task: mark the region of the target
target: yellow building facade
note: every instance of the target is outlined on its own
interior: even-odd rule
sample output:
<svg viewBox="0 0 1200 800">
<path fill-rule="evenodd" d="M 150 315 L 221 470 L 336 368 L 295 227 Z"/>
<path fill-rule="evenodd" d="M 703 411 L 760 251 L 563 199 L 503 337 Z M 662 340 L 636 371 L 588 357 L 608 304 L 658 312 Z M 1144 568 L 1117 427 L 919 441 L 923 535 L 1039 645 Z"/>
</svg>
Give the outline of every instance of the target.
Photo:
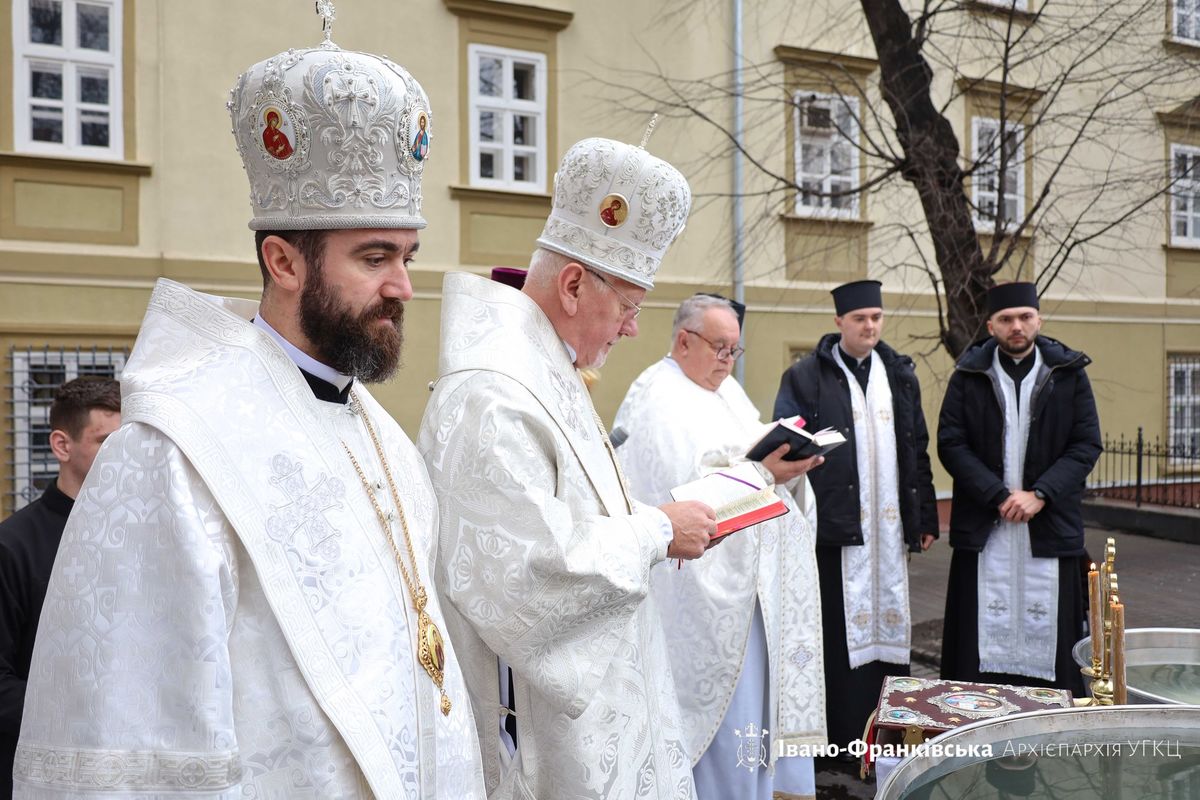
<svg viewBox="0 0 1200 800">
<path fill-rule="evenodd" d="M 594 391 L 600 414 L 610 420 L 632 379 L 668 349 L 672 310 L 695 290 L 734 292 L 734 158 L 729 144 L 737 110 L 729 87 L 737 64 L 744 85 L 743 292 L 749 307 L 743 380 L 752 399 L 769 416 L 782 370 L 833 328 L 830 287 L 867 276 L 884 281 L 889 344 L 916 355 L 931 432 L 952 361 L 937 345 L 938 303 L 922 266 L 933 257 L 912 189 L 896 179 L 846 199 L 843 189 L 871 185 L 881 170 L 862 141 L 888 140 L 878 63 L 858 2 L 745 2 L 740 49 L 734 46 L 734 1 L 627 3 L 473 0 L 356 0 L 339 4 L 332 38 L 342 47 L 386 54 L 407 67 L 426 89 L 434 109 L 423 193 L 426 219 L 407 321 L 404 367 L 377 395 L 411 434 L 417 428 L 436 369 L 441 279 L 446 271 L 525 265 L 549 208 L 554 165 L 570 143 L 593 134 L 638 142 L 653 111 L 664 115 L 647 147 L 688 174 L 697 198 L 689 225 L 666 259 L 640 320 L 641 336 L 616 348 Z M 260 289 L 246 183 L 232 139 L 225 103 L 235 78 L 247 66 L 285 49 L 318 44 L 322 26 L 309 1 L 9 0 L 0 14 L 0 356 L 4 377 L 0 517 L 27 501 L 55 470 L 43 445 L 51 387 L 80 373 L 120 371 L 156 278 L 167 277 L 206 292 L 254 297 Z M 1063 182 L 1062 207 L 1087 203 L 1080 189 L 1111 164 L 1114 149 L 1174 186 L 1060 268 L 1043 299 L 1044 332 L 1088 353 L 1105 432 L 1200 435 L 1200 341 L 1200 182 L 1187 165 L 1200 162 L 1200 126 L 1194 104 L 1200 82 L 1184 79 L 1146 89 L 1139 125 L 1105 130 L 1120 146 L 1080 145 L 1064 166 L 1055 157 L 1064 144 L 1036 133 L 1025 138 L 1007 190 L 970 186 L 977 207 L 1032 206 L 1050 175 Z M 1035 70 L 996 82 L 987 46 L 965 46 L 952 66 L 935 64 L 933 90 L 970 161 L 994 116 L 1031 121 L 1062 97 L 1046 97 Z M 1135 57 L 1176 60 L 1195 77 L 1200 60 L 1200 22 L 1162 0 L 1162 13 L 1141 24 L 1158 49 Z M 1024 235 L 1002 278 L 1038 277 L 1054 255 L 1036 230 Z M 978 0 L 967 23 L 993 26 L 1014 16 Z M 1040 14 L 1018 0 L 1017 22 L 1036 37 Z"/>
</svg>

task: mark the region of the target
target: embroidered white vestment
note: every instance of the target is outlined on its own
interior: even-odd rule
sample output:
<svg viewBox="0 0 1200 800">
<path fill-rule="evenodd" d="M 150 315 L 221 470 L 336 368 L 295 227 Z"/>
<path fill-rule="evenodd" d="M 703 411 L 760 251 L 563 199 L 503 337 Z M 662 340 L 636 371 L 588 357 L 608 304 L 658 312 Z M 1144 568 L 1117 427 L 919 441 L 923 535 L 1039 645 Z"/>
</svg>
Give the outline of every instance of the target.
<svg viewBox="0 0 1200 800">
<path fill-rule="evenodd" d="M 439 711 L 440 694 L 415 658 L 416 615 L 375 511 L 340 442 L 353 451 L 370 479 L 382 486 L 382 468 L 360 418 L 343 405 L 319 402 L 278 343 L 250 323 L 258 304 L 202 295 L 165 279 L 158 283 L 123 378 L 123 425 L 102 447 L 67 524 L 46 598 L 30 674 L 15 774 L 18 798 L 204 797 L 225 800 L 256 798 L 483 798 L 484 790 L 471 710 L 453 646 L 447 647 L 446 690 L 455 703 L 449 717 Z M 425 468 L 410 440 L 361 386 L 357 393 L 379 436 L 398 487 L 424 582 L 433 576 L 437 511 Z M 437 597 L 431 595 L 427 612 L 445 630 Z M 393 513 L 386 491 L 376 493 Z"/>
<path fill-rule="evenodd" d="M 450 273 L 444 283 L 439 377 L 417 439 L 437 492 L 441 516 L 439 588 L 474 704 L 488 789 L 492 798 L 570 798 L 574 800 L 685 800 L 695 796 L 660 622 L 649 598 L 650 567 L 666 558 L 665 515 L 656 509 L 629 503 L 588 393 L 550 321 L 526 294 L 474 275 Z M 518 753 L 511 762 L 499 739 L 498 658 L 513 668 Z"/>
<path fill-rule="evenodd" d="M 735 720 L 741 726 L 751 722 L 770 731 L 771 763 L 785 745 L 817 745 L 826 743 L 820 602 L 815 555 L 815 504 L 802 511 L 784 486 L 776 491 L 789 507 L 789 514 L 735 533 L 697 560 L 678 565 L 672 559 L 653 570 L 653 599 L 662 616 L 683 716 L 689 758 L 694 764 L 709 746 L 728 709 L 743 666 L 756 600 L 762 609 L 769 659 L 771 719 Z M 629 433 L 618 453 L 636 499 L 655 505 L 672 501 L 669 489 L 739 461 L 768 428 L 738 382 L 728 377 L 715 392 L 692 382 L 669 356 L 647 368 L 631 386 L 613 424 Z"/>
</svg>

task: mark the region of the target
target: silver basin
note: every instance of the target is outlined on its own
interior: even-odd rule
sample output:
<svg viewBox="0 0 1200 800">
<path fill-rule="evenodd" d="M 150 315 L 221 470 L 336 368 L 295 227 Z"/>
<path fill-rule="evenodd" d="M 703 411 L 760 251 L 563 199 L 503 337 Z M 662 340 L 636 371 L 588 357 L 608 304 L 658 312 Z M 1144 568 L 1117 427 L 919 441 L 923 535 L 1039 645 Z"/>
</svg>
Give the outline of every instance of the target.
<svg viewBox="0 0 1200 800">
<path fill-rule="evenodd" d="M 1132 704 L 1200 704 L 1200 629 L 1160 628 L 1136 628 L 1125 631 L 1128 701 Z M 1073 650 L 1073 657 L 1080 666 L 1091 666 L 1091 637 L 1078 641 Z"/>
<path fill-rule="evenodd" d="M 903 760 L 879 787 L 876 800 L 922 800 L 926 798 L 966 798 L 980 800 L 1026 797 L 1033 799 L 1092 800 L 1099 798 L 1196 798 L 1200 789 L 1200 705 L 1142 705 L 1042 710 L 976 722 L 947 732 L 925 744 L 926 749 L 940 744 L 939 752 L 921 751 Z"/>
</svg>

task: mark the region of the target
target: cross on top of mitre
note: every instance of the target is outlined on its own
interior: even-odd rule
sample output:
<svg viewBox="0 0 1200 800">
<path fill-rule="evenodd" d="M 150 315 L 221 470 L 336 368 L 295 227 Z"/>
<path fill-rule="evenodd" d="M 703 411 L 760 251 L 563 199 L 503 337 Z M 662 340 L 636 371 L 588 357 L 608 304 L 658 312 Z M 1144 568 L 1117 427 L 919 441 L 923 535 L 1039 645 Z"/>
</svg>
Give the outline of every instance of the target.
<svg viewBox="0 0 1200 800">
<path fill-rule="evenodd" d="M 324 37 L 322 47 L 329 48 L 337 47 L 333 44 L 331 38 L 333 21 L 337 18 L 334 3 L 330 0 L 316 0 L 315 4 L 316 12 L 322 19 L 322 25 Z"/>
<path fill-rule="evenodd" d="M 654 112 L 642 137 L 639 147 L 644 150 L 653 134 L 659 119 L 659 114 Z"/>
</svg>

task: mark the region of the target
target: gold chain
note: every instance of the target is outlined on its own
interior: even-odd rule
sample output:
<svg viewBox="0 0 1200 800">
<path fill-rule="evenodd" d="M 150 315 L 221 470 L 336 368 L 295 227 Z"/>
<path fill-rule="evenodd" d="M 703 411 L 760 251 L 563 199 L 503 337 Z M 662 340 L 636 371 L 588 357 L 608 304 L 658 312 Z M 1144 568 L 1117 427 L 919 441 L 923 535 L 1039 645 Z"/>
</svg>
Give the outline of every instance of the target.
<svg viewBox="0 0 1200 800">
<path fill-rule="evenodd" d="M 623 496 L 629 514 L 634 513 L 632 501 L 629 494 L 628 483 L 621 466 L 614 447 L 611 443 L 604 425 L 598 413 L 592 406 L 594 420 L 606 449 L 615 469 Z"/>
<path fill-rule="evenodd" d="M 391 525 L 362 467 L 344 440 L 342 445 L 360 479 L 375 511 L 418 615 L 418 659 L 441 692 L 441 709 L 444 716 L 449 714 L 451 702 L 443 687 L 445 659 L 444 642 L 435 624 L 425 611 L 428 597 L 420 578 L 417 560 L 408 523 L 383 449 L 368 416 L 352 389 L 351 394 L 352 410 L 362 419 L 380 462 L 400 521 L 412 570 L 411 577 L 393 534 Z"/>
<path fill-rule="evenodd" d="M 422 610 L 426 601 L 426 594 L 423 586 L 418 585 L 414 588 L 414 581 L 410 576 L 390 528 L 389 521 L 357 460 L 344 441 L 342 443 L 344 448 L 366 489 L 393 553 L 406 587 L 418 611 Z M 414 574 L 416 573 L 416 561 L 414 556 L 404 513 L 396 503 L 410 558 L 413 564 Z M 385 464 L 384 470 L 387 475 L 389 471 Z"/>
</svg>

